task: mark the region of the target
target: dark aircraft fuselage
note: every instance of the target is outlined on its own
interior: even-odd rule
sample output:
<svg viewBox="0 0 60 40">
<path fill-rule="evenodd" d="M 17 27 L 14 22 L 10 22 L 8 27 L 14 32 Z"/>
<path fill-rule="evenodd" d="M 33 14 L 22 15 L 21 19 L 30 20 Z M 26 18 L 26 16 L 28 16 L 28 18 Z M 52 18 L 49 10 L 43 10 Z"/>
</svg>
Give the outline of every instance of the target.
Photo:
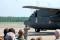
<svg viewBox="0 0 60 40">
<path fill-rule="evenodd" d="M 24 24 L 35 29 L 37 29 L 37 31 L 38 33 L 40 29 L 43 30 L 45 29 L 48 30 L 46 29 L 51 30 L 60 29 L 60 15 L 59 15 L 57 10 L 45 9 L 41 9 L 36 11 L 29 17 L 29 19 L 24 22 Z"/>
</svg>

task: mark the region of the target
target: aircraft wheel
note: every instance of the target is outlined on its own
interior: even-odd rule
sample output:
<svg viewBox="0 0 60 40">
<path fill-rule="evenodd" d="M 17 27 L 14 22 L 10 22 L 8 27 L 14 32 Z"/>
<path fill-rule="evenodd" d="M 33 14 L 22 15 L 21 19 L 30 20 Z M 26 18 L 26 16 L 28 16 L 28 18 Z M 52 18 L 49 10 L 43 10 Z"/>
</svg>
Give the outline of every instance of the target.
<svg viewBox="0 0 60 40">
<path fill-rule="evenodd" d="M 35 32 L 40 32 L 40 29 L 35 29 Z"/>
</svg>

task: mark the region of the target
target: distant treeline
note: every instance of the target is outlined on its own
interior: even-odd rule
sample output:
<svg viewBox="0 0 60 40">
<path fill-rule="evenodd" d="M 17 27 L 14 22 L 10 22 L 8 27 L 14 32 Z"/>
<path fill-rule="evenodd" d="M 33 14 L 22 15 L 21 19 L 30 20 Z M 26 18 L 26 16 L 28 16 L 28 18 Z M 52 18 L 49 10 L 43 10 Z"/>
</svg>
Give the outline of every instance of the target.
<svg viewBox="0 0 60 40">
<path fill-rule="evenodd" d="M 28 20 L 28 17 L 0 17 L 0 22 L 25 22 L 23 21 Z"/>
</svg>

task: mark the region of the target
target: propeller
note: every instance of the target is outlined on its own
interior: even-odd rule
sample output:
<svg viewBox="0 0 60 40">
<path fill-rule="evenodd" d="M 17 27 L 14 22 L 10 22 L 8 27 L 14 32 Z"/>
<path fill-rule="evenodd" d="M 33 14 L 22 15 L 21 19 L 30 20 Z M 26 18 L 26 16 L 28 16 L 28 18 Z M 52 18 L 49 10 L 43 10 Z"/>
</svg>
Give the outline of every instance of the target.
<svg viewBox="0 0 60 40">
<path fill-rule="evenodd" d="M 59 9 L 60 11 L 60 8 L 56 8 L 48 7 L 43 7 L 31 6 L 23 6 L 23 8 L 27 8 L 36 9 Z"/>
<path fill-rule="evenodd" d="M 46 8 L 45 7 L 41 7 L 33 6 L 23 6 L 23 8 L 27 8 L 36 9 Z"/>
</svg>

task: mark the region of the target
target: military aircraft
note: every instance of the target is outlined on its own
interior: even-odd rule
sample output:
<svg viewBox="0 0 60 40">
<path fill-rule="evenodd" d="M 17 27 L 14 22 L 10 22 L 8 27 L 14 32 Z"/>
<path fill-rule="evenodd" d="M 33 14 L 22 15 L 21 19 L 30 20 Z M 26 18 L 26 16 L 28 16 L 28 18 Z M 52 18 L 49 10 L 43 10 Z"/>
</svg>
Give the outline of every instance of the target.
<svg viewBox="0 0 60 40">
<path fill-rule="evenodd" d="M 25 25 L 28 27 L 34 28 L 36 32 L 39 32 L 41 30 L 51 30 L 60 29 L 60 9 L 59 8 L 55 8 L 43 7 L 31 6 L 23 6 L 23 8 L 27 8 L 36 9 L 38 10 L 35 10 L 29 18 L 29 19 L 24 22 L 24 26 Z"/>
</svg>

